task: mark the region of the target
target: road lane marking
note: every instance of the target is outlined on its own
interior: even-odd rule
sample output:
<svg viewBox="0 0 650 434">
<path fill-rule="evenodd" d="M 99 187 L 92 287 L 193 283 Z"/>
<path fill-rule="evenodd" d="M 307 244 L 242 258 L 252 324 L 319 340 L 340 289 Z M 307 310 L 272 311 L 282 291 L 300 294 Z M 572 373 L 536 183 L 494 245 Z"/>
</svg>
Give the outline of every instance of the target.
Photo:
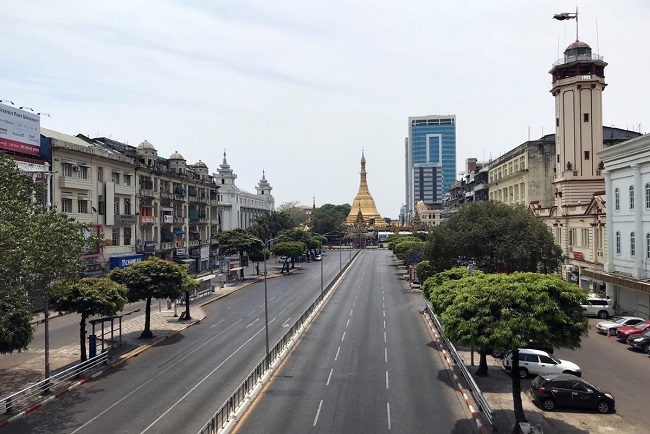
<svg viewBox="0 0 650 434">
<path fill-rule="evenodd" d="M 329 385 L 331 377 L 333 372 L 333 368 L 332 368 L 328 377 L 326 385 Z"/>
<path fill-rule="evenodd" d="M 315 427 L 317 423 L 320 411 L 322 406 L 323 400 L 321 400 L 315 417 L 313 425 Z"/>
<path fill-rule="evenodd" d="M 249 316 L 256 312 L 256 310 L 251 311 L 249 314 L 245 315 L 248 316 Z"/>
<path fill-rule="evenodd" d="M 389 389 L 388 371 L 386 371 L 386 389 Z"/>
<path fill-rule="evenodd" d="M 286 309 L 284 309 L 278 314 L 280 315 L 286 311 Z"/>
<path fill-rule="evenodd" d="M 345 327 L 347 328 L 349 324 L 349 320 L 350 322 L 349 318 L 346 323 L 346 326 Z"/>
<path fill-rule="evenodd" d="M 209 328 L 211 328 L 215 327 L 220 324 L 220 323 L 225 321 L 225 319 L 220 320 L 222 321 L 217 322 L 217 323 L 210 326 Z"/>
<path fill-rule="evenodd" d="M 385 320 L 383 321 L 384 329 L 386 328 L 386 324 Z"/>
<path fill-rule="evenodd" d="M 387 403 L 387 416 L 388 430 L 391 430 L 391 426 L 390 409 L 390 403 Z"/>
<path fill-rule="evenodd" d="M 340 347 L 338 347 L 335 358 L 335 361 L 337 361 L 339 355 L 340 349 Z"/>
<path fill-rule="evenodd" d="M 287 324 L 289 320 L 290 322 L 291 318 L 290 316 L 282 325 L 282 327 L 289 327 L 289 325 Z"/>
<path fill-rule="evenodd" d="M 384 332 L 384 341 L 386 344 L 386 332 Z"/>
<path fill-rule="evenodd" d="M 248 324 L 245 328 L 247 328 L 255 324 L 260 318 L 259 317 L 255 319 L 252 323 Z"/>
<path fill-rule="evenodd" d="M 385 361 L 387 364 L 387 348 L 385 348 Z"/>
<path fill-rule="evenodd" d="M 353 302 L 353 308 L 355 306 L 356 302 L 357 301 Z"/>
<path fill-rule="evenodd" d="M 345 337 L 345 332 L 344 330 L 341 341 L 343 341 Z"/>
<path fill-rule="evenodd" d="M 352 316 L 353 310 L 350 311 L 350 316 Z"/>
<path fill-rule="evenodd" d="M 270 301 L 274 300 L 274 299 L 278 296 L 273 296 L 273 297 L 268 300 Z"/>
<path fill-rule="evenodd" d="M 385 317 L 386 316 L 385 311 L 384 309 L 383 311 L 383 316 Z"/>
</svg>

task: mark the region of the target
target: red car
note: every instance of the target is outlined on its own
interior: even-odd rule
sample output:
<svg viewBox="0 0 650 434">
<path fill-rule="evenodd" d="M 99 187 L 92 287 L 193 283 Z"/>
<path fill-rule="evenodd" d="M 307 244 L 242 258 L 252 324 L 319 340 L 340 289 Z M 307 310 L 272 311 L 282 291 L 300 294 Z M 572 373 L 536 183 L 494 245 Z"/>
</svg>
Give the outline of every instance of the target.
<svg viewBox="0 0 650 434">
<path fill-rule="evenodd" d="M 617 338 L 623 342 L 626 342 L 629 336 L 636 334 L 642 333 L 646 331 L 650 330 L 650 320 L 646 320 L 633 326 L 627 326 L 618 328 L 617 333 Z"/>
</svg>

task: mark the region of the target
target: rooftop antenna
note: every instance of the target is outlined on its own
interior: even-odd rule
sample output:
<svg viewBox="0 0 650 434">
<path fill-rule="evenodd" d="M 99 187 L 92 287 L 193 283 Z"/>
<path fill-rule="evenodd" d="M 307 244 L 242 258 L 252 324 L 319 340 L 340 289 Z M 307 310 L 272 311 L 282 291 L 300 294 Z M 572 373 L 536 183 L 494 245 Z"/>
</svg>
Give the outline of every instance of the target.
<svg viewBox="0 0 650 434">
<path fill-rule="evenodd" d="M 597 53 L 600 54 L 599 47 L 599 41 L 598 32 L 598 28 L 597 17 L 596 19 L 596 32 L 597 48 Z"/>
</svg>

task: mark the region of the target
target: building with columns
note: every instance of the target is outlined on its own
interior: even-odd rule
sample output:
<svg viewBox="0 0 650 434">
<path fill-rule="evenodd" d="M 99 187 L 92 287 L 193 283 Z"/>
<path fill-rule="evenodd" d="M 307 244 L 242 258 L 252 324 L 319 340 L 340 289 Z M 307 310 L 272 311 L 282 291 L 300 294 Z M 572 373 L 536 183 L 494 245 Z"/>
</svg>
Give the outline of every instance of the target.
<svg viewBox="0 0 650 434">
<path fill-rule="evenodd" d="M 264 170 L 260 180 L 256 186 L 256 193 L 251 193 L 236 186 L 235 181 L 237 176 L 231 168 L 226 159 L 226 152 L 224 151 L 222 163 L 213 175 L 215 182 L 219 189 L 219 199 L 220 207 L 219 214 L 221 225 L 221 230 L 228 230 L 238 228 L 246 229 L 252 225 L 257 217 L 274 211 L 275 207 L 274 199 L 271 193 L 272 187 L 266 179 Z"/>
</svg>

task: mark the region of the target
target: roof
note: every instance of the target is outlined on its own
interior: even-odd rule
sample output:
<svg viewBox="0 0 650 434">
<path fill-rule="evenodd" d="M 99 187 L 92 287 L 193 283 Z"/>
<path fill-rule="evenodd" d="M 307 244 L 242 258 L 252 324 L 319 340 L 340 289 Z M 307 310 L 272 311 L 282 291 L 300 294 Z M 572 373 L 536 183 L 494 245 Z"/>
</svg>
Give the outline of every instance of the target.
<svg viewBox="0 0 650 434">
<path fill-rule="evenodd" d="M 169 160 L 175 160 L 173 159 L 180 160 L 184 160 L 184 157 L 177 151 L 175 151 L 169 158 Z"/>
<path fill-rule="evenodd" d="M 41 127 L 40 130 L 40 134 L 44 136 L 49 138 L 74 144 L 79 146 L 86 147 L 92 147 L 92 145 L 86 141 L 74 136 L 69 135 Z"/>
<path fill-rule="evenodd" d="M 591 48 L 589 45 L 584 42 L 577 40 L 571 44 L 567 47 L 565 51 L 578 48 Z"/>
</svg>

